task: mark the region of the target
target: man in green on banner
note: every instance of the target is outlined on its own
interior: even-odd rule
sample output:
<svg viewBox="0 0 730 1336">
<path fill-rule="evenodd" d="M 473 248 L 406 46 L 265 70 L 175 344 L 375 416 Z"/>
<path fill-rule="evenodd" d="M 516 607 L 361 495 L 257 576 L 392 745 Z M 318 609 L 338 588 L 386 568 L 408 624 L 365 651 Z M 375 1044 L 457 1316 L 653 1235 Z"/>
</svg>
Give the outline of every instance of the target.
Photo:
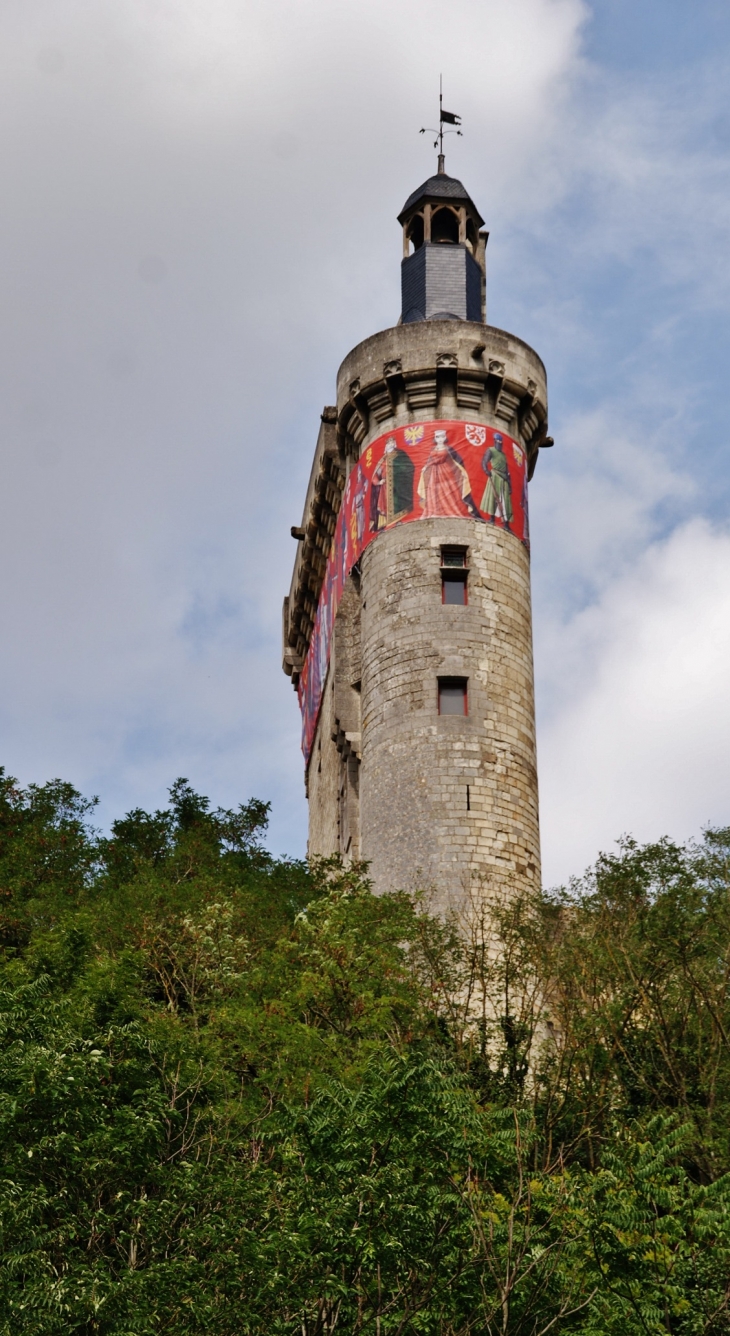
<svg viewBox="0 0 730 1336">
<path fill-rule="evenodd" d="M 501 433 L 494 433 L 493 444 L 485 453 L 482 460 L 482 467 L 487 476 L 487 480 L 480 508 L 487 516 L 490 523 L 494 524 L 498 514 L 509 531 L 513 515 L 511 492 L 511 482 Z"/>
</svg>

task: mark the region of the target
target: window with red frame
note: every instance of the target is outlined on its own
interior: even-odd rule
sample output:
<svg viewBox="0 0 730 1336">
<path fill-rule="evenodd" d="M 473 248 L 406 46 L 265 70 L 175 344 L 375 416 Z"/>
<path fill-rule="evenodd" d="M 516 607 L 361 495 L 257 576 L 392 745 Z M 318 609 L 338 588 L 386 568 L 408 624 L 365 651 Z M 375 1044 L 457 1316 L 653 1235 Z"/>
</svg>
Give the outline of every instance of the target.
<svg viewBox="0 0 730 1336">
<path fill-rule="evenodd" d="M 443 546 L 441 550 L 441 569 L 442 603 L 446 604 L 466 606 L 468 600 L 467 591 L 467 549 L 463 547 L 450 547 Z"/>
</svg>

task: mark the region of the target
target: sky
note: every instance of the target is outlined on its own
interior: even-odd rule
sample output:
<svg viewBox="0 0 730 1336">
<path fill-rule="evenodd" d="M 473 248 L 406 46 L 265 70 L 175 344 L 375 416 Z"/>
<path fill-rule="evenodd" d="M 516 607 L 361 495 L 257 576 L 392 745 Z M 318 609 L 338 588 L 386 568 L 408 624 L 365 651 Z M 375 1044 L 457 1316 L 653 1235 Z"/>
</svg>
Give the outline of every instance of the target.
<svg viewBox="0 0 730 1336">
<path fill-rule="evenodd" d="M 622 837 L 687 839 L 730 819 L 730 463 L 726 404 L 730 329 L 730 11 L 721 0 L 372 0 L 4 0 L 0 10 L 0 435 L 0 762 L 24 784 L 61 776 L 99 800 L 100 826 L 132 807 L 159 807 L 178 775 L 225 807 L 255 796 L 272 801 L 269 845 L 276 854 L 304 855 L 306 820 L 297 700 L 280 667 L 281 604 L 295 555 L 289 527 L 299 522 L 322 406 L 334 402 L 337 365 L 359 340 L 398 320 L 401 206 L 435 165 L 431 142 L 418 128 L 435 123 L 439 73 L 446 106 L 462 114 L 464 137 L 448 140 L 447 170 L 464 181 L 488 226 L 488 320 L 530 342 L 547 365 L 554 450 L 542 452 L 530 495 L 542 846 L 546 885 L 566 882 Z"/>
</svg>

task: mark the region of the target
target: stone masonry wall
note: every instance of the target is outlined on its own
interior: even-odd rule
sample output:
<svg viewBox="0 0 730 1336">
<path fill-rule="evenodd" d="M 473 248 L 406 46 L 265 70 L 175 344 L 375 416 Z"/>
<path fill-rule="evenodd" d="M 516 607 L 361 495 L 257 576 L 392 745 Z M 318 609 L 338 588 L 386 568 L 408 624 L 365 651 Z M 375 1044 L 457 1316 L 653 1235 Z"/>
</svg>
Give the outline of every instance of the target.
<svg viewBox="0 0 730 1336">
<path fill-rule="evenodd" d="M 440 911 L 459 901 L 474 882 L 509 888 L 538 886 L 540 873 L 529 566 L 527 550 L 513 536 L 485 523 L 462 519 L 428 519 L 387 530 L 365 551 L 362 561 L 362 711 L 361 832 L 363 857 L 369 860 L 377 890 L 433 888 Z M 441 600 L 440 549 L 443 544 L 468 547 L 468 606 L 444 605 Z M 438 676 L 468 678 L 468 716 L 438 715 Z"/>
<path fill-rule="evenodd" d="M 360 821 L 359 784 L 361 733 L 360 704 L 361 655 L 360 638 L 360 598 L 359 581 L 351 576 L 347 580 L 336 619 L 328 673 L 308 771 L 308 793 L 310 814 L 308 852 L 309 857 L 326 856 L 339 852 L 347 862 L 360 857 Z"/>
<path fill-rule="evenodd" d="M 308 857 L 329 856 L 339 850 L 339 787 L 340 757 L 332 735 L 335 730 L 334 697 L 334 657 L 332 655 L 307 774 L 307 794 L 309 802 L 309 834 L 307 850 Z"/>
</svg>

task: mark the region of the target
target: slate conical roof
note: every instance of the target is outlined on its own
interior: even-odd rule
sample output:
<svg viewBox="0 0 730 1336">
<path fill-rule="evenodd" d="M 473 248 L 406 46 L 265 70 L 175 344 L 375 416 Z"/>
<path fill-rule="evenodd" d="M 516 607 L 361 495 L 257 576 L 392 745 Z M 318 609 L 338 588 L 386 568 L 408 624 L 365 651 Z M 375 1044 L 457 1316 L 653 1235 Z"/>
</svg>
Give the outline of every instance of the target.
<svg viewBox="0 0 730 1336">
<path fill-rule="evenodd" d="M 454 203 L 460 203 L 470 206 L 478 226 L 482 225 L 484 221 L 462 183 L 457 179 L 451 177 L 444 173 L 440 173 L 431 177 L 409 196 L 398 217 L 398 221 L 402 224 L 416 206 L 431 200 L 435 201 L 442 200 Z"/>
</svg>

